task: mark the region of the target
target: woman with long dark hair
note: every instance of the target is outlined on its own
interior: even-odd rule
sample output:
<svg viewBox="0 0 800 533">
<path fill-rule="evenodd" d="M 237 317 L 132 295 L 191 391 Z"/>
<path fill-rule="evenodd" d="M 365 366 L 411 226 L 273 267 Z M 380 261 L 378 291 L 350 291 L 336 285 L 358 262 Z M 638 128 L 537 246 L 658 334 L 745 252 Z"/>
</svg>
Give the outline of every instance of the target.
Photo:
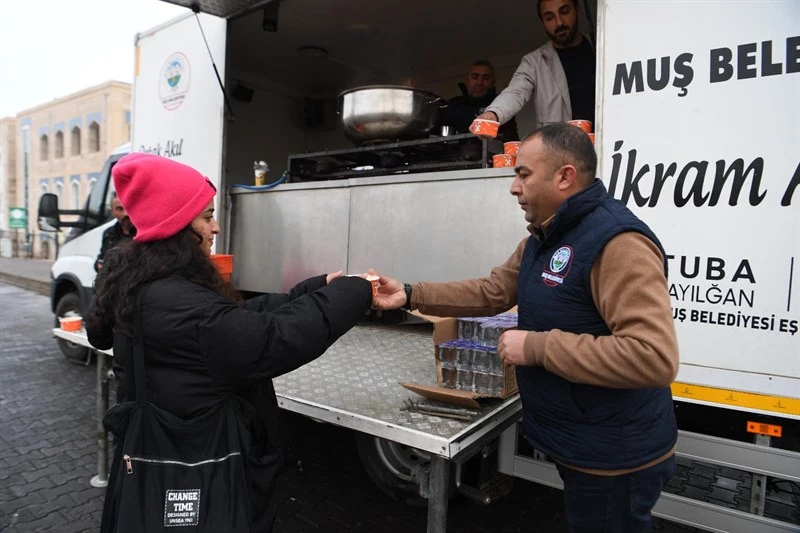
<svg viewBox="0 0 800 533">
<path fill-rule="evenodd" d="M 119 161 L 112 172 L 117 193 L 137 230 L 136 238 L 111 250 L 95 282 L 95 295 L 87 321 L 87 334 L 93 346 L 102 349 L 114 348 L 115 364 L 123 375 L 130 373 L 135 348 L 134 331 L 141 331 L 146 374 L 146 400 L 184 421 L 199 417 L 230 398 L 248 407 L 246 421 L 250 439 L 246 466 L 253 531 L 270 531 L 278 508 L 272 497 L 274 483 L 288 449 L 271 379 L 291 371 L 316 358 L 360 320 L 372 304 L 371 283 L 359 277 L 341 277 L 341 272 L 314 277 L 297 285 L 287 294 L 267 294 L 244 302 L 234 287 L 222 278 L 208 257 L 220 228 L 214 218 L 214 185 L 196 170 L 166 158 L 144 154 L 130 154 Z M 103 530 L 117 531 L 119 495 L 113 468 L 103 516 Z M 118 402 L 124 402 L 133 391 L 126 390 L 124 377 L 119 376 Z M 118 452 L 114 457 L 117 467 L 121 458 Z"/>
</svg>

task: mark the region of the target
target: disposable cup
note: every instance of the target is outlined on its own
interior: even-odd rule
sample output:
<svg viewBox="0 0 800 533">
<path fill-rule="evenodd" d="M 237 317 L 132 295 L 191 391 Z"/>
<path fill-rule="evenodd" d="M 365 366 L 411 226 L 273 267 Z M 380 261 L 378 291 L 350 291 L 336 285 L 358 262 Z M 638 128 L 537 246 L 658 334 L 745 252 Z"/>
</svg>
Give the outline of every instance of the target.
<svg viewBox="0 0 800 533">
<path fill-rule="evenodd" d="M 61 329 L 65 331 L 69 331 L 74 332 L 82 330 L 82 317 L 78 316 L 71 316 L 69 317 L 61 317 L 59 318 Z"/>
<path fill-rule="evenodd" d="M 517 155 L 518 152 L 521 145 L 521 141 L 513 141 L 509 142 L 505 142 L 503 146 L 504 146 L 504 155 Z"/>
<path fill-rule="evenodd" d="M 224 280 L 230 281 L 233 268 L 233 255 L 227 254 L 212 254 L 209 258 L 215 266 Z"/>
<path fill-rule="evenodd" d="M 373 275 L 367 275 L 365 279 L 368 281 L 372 284 L 372 288 L 373 296 L 376 296 L 380 285 L 379 280 L 379 276 Z"/>
<path fill-rule="evenodd" d="M 574 126 L 578 127 L 587 133 L 591 133 L 593 124 L 591 121 L 581 119 L 572 120 L 568 121 L 568 124 L 574 125 Z"/>
<path fill-rule="evenodd" d="M 516 156 L 512 155 L 502 154 L 498 154 L 493 156 L 493 168 L 508 167 L 514 167 L 516 163 Z"/>
<path fill-rule="evenodd" d="M 485 119 L 474 119 L 469 128 L 470 132 L 476 135 L 491 137 L 496 137 L 498 133 L 500 124 L 499 122 Z"/>
</svg>

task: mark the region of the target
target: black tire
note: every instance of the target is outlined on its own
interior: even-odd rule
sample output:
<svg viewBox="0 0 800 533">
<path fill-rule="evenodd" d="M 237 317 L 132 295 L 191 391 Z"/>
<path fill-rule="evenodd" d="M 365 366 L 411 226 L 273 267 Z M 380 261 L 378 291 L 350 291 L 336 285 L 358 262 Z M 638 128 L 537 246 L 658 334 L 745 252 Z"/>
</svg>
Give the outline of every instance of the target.
<svg viewBox="0 0 800 533">
<path fill-rule="evenodd" d="M 83 316 L 83 312 L 80 297 L 75 292 L 70 292 L 63 295 L 59 300 L 56 306 L 55 326 L 60 327 L 59 318 L 67 316 Z M 89 357 L 89 350 L 82 346 L 60 338 L 57 340 L 60 349 L 69 362 L 79 364 L 87 364 Z"/>
<path fill-rule="evenodd" d="M 430 453 L 408 446 L 360 432 L 354 432 L 358 452 L 359 456 L 368 476 L 381 491 L 393 499 L 415 506 L 426 506 L 428 501 L 419 495 L 419 483 L 412 475 L 412 470 L 416 465 L 427 468 L 430 464 Z M 454 484 L 451 483 L 450 498 L 454 493 Z"/>
</svg>

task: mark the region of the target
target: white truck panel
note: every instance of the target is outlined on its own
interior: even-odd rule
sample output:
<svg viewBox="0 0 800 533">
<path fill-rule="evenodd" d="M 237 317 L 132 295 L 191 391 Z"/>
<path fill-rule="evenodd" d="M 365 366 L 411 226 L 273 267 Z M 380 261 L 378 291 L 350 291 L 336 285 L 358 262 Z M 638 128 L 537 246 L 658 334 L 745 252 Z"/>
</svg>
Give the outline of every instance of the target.
<svg viewBox="0 0 800 533">
<path fill-rule="evenodd" d="M 208 177 L 219 188 L 221 181 L 224 111 L 224 99 L 195 15 L 189 14 L 148 32 L 137 35 L 136 54 L 136 67 L 133 96 L 132 149 L 137 152 L 148 152 L 172 158 L 192 166 Z M 220 75 L 224 75 L 227 20 L 199 13 L 199 20 Z"/>
<path fill-rule="evenodd" d="M 602 147 L 600 173 L 610 191 L 643 218 L 659 236 L 671 259 L 669 280 L 683 363 L 678 380 L 764 394 L 800 398 L 800 208 L 800 186 L 793 193 L 792 180 L 800 180 L 800 75 L 796 70 L 796 40 L 800 34 L 800 3 L 795 1 L 739 2 L 727 7 L 719 2 L 697 1 L 676 10 L 674 2 L 607 0 L 602 9 L 602 58 L 598 63 L 598 93 L 602 109 Z M 723 176 L 740 159 L 744 184 L 735 192 L 736 170 L 723 182 Z M 637 64 L 641 67 L 639 83 L 630 76 Z M 661 70 L 661 58 L 667 58 L 668 72 Z M 665 88 L 658 89 L 662 75 L 667 80 Z M 666 175 L 659 192 L 659 175 Z"/>
</svg>

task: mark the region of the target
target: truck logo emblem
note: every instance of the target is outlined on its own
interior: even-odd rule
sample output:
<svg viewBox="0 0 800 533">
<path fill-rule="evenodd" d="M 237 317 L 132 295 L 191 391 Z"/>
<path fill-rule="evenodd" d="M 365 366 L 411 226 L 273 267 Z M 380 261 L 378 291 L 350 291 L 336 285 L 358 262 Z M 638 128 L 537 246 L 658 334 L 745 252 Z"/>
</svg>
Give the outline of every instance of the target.
<svg viewBox="0 0 800 533">
<path fill-rule="evenodd" d="M 189 60 L 182 52 L 175 52 L 168 57 L 162 69 L 159 84 L 159 97 L 164 108 L 168 110 L 173 110 L 178 108 L 183 102 L 187 95 L 191 79 L 191 73 Z"/>
<path fill-rule="evenodd" d="M 573 255 L 573 249 L 569 246 L 563 246 L 554 252 L 549 263 L 549 268 L 545 268 L 542 273 L 543 283 L 550 286 L 556 286 L 563 283 L 564 279 L 568 273 L 571 263 Z"/>
</svg>

